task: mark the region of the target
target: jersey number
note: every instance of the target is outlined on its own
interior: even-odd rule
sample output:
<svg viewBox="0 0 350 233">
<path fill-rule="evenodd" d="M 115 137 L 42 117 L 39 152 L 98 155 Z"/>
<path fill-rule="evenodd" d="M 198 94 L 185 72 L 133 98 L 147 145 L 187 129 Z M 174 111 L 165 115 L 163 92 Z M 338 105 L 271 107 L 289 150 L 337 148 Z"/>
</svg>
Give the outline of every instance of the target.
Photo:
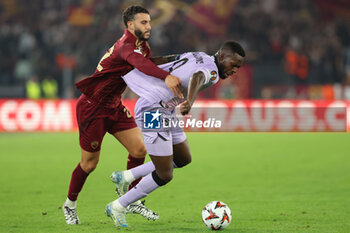
<svg viewBox="0 0 350 233">
<path fill-rule="evenodd" d="M 114 49 L 114 44 L 105 54 L 101 59 L 99 62 L 98 67 L 97 65 L 97 70 L 100 72 L 103 68 L 101 64 L 103 60 L 107 58 L 112 54 Z"/>
<path fill-rule="evenodd" d="M 180 60 L 174 62 L 173 64 L 169 69 L 169 73 L 170 73 L 175 70 L 187 63 L 189 59 L 188 58 L 184 58 Z"/>
</svg>

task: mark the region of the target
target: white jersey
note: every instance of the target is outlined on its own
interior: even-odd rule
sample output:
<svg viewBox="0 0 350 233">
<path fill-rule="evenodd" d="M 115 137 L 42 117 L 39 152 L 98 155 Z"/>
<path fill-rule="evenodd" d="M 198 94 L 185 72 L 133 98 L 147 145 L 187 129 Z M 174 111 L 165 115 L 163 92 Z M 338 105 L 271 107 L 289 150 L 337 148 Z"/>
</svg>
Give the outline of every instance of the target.
<svg viewBox="0 0 350 233">
<path fill-rule="evenodd" d="M 180 79 L 184 95 L 187 95 L 187 89 L 191 78 L 193 74 L 199 71 L 203 72 L 205 76 L 205 81 L 203 86 L 207 87 L 217 83 L 219 78 L 217 65 L 216 67 L 214 56 L 210 56 L 202 52 L 190 52 L 182 54 L 178 60 L 165 64 L 159 65 L 160 68 L 169 72 Z M 167 87 L 164 81 L 154 77 L 145 74 L 136 69 L 134 69 L 122 77 L 129 88 L 139 96 L 145 99 L 150 103 L 158 103 L 162 101 L 167 104 L 172 105 L 177 105 L 183 101 L 175 98 L 171 91 Z"/>
</svg>

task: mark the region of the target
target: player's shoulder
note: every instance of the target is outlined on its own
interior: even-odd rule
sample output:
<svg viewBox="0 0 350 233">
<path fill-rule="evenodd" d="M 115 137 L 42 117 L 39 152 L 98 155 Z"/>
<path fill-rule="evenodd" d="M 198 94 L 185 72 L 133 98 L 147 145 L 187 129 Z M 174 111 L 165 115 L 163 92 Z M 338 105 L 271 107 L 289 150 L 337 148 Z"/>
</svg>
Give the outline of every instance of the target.
<svg viewBox="0 0 350 233">
<path fill-rule="evenodd" d="M 133 53 L 136 48 L 135 43 L 131 41 L 118 41 L 117 43 L 117 47 L 120 53 L 121 57 L 127 58 L 125 57 L 127 57 L 131 54 Z"/>
<path fill-rule="evenodd" d="M 131 53 L 135 52 L 140 54 L 143 55 L 143 53 L 147 53 L 147 51 L 150 51 L 150 47 L 149 47 L 148 43 L 138 40 L 134 40 L 128 39 L 130 40 L 120 41 L 120 42 L 118 46 L 122 52 Z"/>
<path fill-rule="evenodd" d="M 131 47 L 129 48 L 135 47 L 135 43 L 136 39 L 134 37 L 130 36 L 130 34 L 126 32 L 125 32 L 122 37 L 118 39 L 117 44 L 120 47 L 126 48 Z"/>
<path fill-rule="evenodd" d="M 205 57 L 205 58 L 210 57 L 209 55 L 204 52 L 195 52 L 197 51 L 193 52 L 193 51 L 191 52 L 186 52 L 179 55 L 182 57 L 190 57 L 197 58 L 199 60 L 202 56 L 202 58 Z"/>
<path fill-rule="evenodd" d="M 117 44 L 120 48 L 126 48 L 133 49 L 135 46 L 135 42 L 130 40 L 119 40 L 118 39 Z"/>
<path fill-rule="evenodd" d="M 187 58 L 193 61 L 198 66 L 213 65 L 215 65 L 214 57 L 209 55 L 204 52 L 188 52 L 183 54 L 180 56 L 180 60 L 182 58 Z"/>
<path fill-rule="evenodd" d="M 196 52 L 199 54 L 204 58 L 210 58 L 211 56 L 204 52 Z"/>
<path fill-rule="evenodd" d="M 215 63 L 215 59 L 214 56 L 208 55 L 207 53 L 203 52 L 193 52 L 192 54 L 196 61 L 196 66 L 198 71 L 202 71 L 204 74 L 206 78 L 206 82 L 204 83 L 209 83 L 209 85 L 212 85 L 218 82 L 218 69 Z"/>
<path fill-rule="evenodd" d="M 208 53 L 203 52 L 199 52 L 203 58 L 204 59 L 204 63 L 208 64 L 215 65 L 215 61 L 214 56 L 210 55 L 206 54 Z"/>
</svg>

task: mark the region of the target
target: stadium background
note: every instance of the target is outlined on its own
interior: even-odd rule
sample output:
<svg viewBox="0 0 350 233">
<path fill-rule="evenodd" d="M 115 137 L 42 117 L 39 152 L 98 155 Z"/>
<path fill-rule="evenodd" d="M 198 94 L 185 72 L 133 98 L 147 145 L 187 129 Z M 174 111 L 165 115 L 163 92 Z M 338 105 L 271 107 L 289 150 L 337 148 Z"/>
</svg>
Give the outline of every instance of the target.
<svg viewBox="0 0 350 233">
<path fill-rule="evenodd" d="M 109 47 L 123 34 L 121 11 L 130 4 L 140 3 L 149 9 L 152 16 L 152 33 L 150 41 L 153 56 L 157 56 L 190 51 L 202 51 L 213 54 L 223 40 L 234 39 L 242 43 L 247 53 L 246 62 L 234 78 L 225 80 L 198 96 L 197 106 L 205 113 L 213 113 L 210 107 L 220 107 L 229 118 L 227 131 L 304 131 L 295 133 L 188 133 L 194 161 L 187 167 L 175 172 L 175 179 L 165 188 L 147 198 L 147 205 L 161 213 L 161 219 L 156 224 L 127 216 L 133 232 L 205 232 L 200 219 L 201 208 L 208 202 L 217 199 L 224 201 L 231 207 L 234 221 L 226 232 L 350 232 L 350 191 L 349 187 L 350 173 L 348 150 L 349 133 L 342 133 L 350 128 L 350 47 L 350 2 L 345 0 L 282 0 L 169 0 L 126 1 L 100 0 L 0 0 L 0 163 L 3 167 L 0 171 L 0 232 L 113 232 L 113 225 L 103 214 L 104 205 L 115 197 L 107 177 L 114 169 L 125 169 L 126 152 L 112 137 L 106 136 L 102 146 L 103 154 L 98 168 L 88 180 L 80 196 L 79 216 L 84 224 L 75 229 L 65 225 L 60 207 L 64 201 L 71 173 L 79 158 L 78 134 L 75 119 L 75 102 L 80 93 L 73 87 L 76 81 L 93 73 L 98 61 Z M 132 111 L 136 97 L 132 92 L 126 91 L 123 99 Z M 302 133 L 305 131 L 336 131 L 339 133 Z"/>
<path fill-rule="evenodd" d="M 153 56 L 165 55 L 190 51 L 204 51 L 210 54 L 214 54 L 223 40 L 234 39 L 242 43 L 247 52 L 246 62 L 237 79 L 229 79 L 202 95 L 203 98 L 244 99 L 248 98 L 331 99 L 350 99 L 350 64 L 349 5 L 347 1 L 308 0 L 284 1 L 270 0 L 266 1 L 252 0 L 241 1 L 233 0 L 161 1 L 149 0 L 142 3 L 151 11 L 153 28 L 150 43 Z M 73 86 L 74 82 L 93 73 L 99 59 L 123 32 L 122 18 L 120 13 L 127 5 L 141 1 L 73 0 L 58 1 L 50 0 L 43 1 L 35 0 L 29 4 L 23 0 L 2 0 L 0 6 L 0 28 L 1 50 L 0 97 L 26 97 L 25 84 L 32 79 L 41 82 L 46 79 L 55 79 L 58 85 L 57 97 L 72 98 L 79 96 Z M 128 92 L 125 97 L 133 97 Z"/>
</svg>

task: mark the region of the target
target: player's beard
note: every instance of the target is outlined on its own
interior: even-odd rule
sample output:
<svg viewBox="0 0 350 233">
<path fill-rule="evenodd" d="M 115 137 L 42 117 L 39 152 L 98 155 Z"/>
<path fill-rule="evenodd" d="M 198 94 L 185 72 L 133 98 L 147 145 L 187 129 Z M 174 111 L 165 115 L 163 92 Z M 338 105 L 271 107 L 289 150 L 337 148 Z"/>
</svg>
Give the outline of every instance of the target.
<svg viewBox="0 0 350 233">
<path fill-rule="evenodd" d="M 226 79 L 227 77 L 225 75 L 225 71 L 224 73 L 225 66 L 224 68 L 223 64 L 219 63 L 218 66 L 219 77 L 222 79 Z"/>
<path fill-rule="evenodd" d="M 218 72 L 220 80 L 221 79 L 226 79 L 227 77 L 225 75 L 225 71 L 224 73 L 225 68 L 224 64 L 220 62 L 219 61 L 218 57 L 218 53 L 216 53 L 214 59 L 215 57 L 215 62 L 218 68 Z"/>
<path fill-rule="evenodd" d="M 135 29 L 135 34 L 138 39 L 142 41 L 146 41 L 150 38 L 145 38 L 144 36 L 146 32 L 143 32 L 139 29 Z"/>
</svg>

